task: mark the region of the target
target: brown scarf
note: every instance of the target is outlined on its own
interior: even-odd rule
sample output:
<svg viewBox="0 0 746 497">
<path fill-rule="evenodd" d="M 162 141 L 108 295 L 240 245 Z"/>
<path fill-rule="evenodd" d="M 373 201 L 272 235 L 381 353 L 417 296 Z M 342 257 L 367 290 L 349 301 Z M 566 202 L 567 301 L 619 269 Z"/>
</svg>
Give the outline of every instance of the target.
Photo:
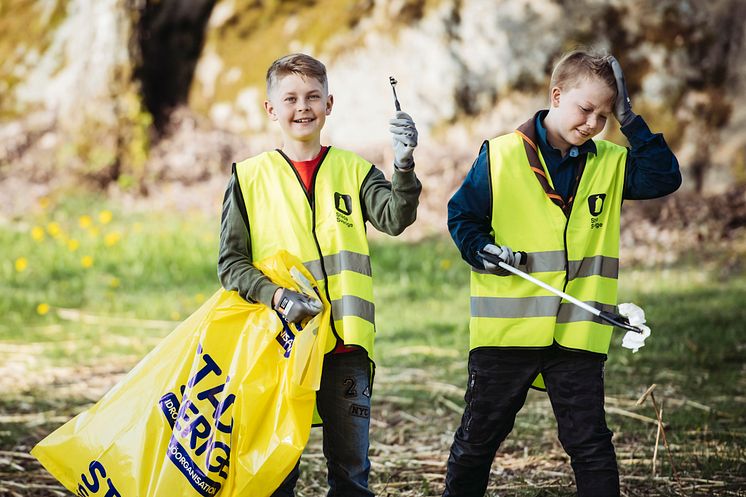
<svg viewBox="0 0 746 497">
<path fill-rule="evenodd" d="M 538 144 L 538 134 L 536 130 L 535 123 L 536 115 L 520 126 L 515 132 L 522 138 L 529 164 L 541 186 L 546 194 L 557 206 L 561 208 L 566 217 L 569 217 L 577 189 L 584 170 L 587 155 L 583 155 L 580 162 L 570 196 L 567 202 L 552 188 L 539 158 Z"/>
</svg>

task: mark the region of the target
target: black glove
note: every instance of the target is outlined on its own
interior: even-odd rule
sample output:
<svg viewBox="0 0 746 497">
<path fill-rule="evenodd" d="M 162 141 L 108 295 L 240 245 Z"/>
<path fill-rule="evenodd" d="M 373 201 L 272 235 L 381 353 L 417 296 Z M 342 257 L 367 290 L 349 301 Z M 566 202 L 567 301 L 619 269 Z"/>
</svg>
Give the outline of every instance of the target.
<svg viewBox="0 0 746 497">
<path fill-rule="evenodd" d="M 617 96 L 614 107 L 614 114 L 619 123 L 623 127 L 632 122 L 636 116 L 632 109 L 631 103 L 624 79 L 623 73 L 620 64 L 613 56 L 609 56 L 609 60 L 616 80 L 617 92 Z"/>
<path fill-rule="evenodd" d="M 277 302 L 273 307 L 284 319 L 290 323 L 296 323 L 317 315 L 322 309 L 322 305 L 320 301 L 305 295 L 283 287 Z"/>
</svg>

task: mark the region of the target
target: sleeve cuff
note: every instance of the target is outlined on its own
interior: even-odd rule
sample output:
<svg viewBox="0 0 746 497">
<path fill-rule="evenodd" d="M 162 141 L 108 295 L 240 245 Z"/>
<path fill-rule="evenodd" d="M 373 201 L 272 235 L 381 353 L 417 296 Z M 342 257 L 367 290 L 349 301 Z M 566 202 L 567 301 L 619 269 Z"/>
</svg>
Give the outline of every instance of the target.
<svg viewBox="0 0 746 497">
<path fill-rule="evenodd" d="M 267 278 L 263 278 L 255 287 L 253 293 L 255 300 L 271 308 L 272 308 L 272 301 L 275 291 L 280 287 L 272 282 Z"/>
<path fill-rule="evenodd" d="M 637 115 L 629 124 L 620 128 L 621 131 L 625 136 L 633 147 L 648 142 L 654 135 L 650 130 L 648 126 L 641 116 Z"/>
</svg>

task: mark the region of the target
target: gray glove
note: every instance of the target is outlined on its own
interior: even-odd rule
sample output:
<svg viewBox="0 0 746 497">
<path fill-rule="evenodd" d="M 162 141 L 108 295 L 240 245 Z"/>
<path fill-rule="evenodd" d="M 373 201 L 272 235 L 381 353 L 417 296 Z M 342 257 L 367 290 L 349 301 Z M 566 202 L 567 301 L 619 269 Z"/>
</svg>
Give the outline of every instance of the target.
<svg viewBox="0 0 746 497">
<path fill-rule="evenodd" d="M 389 121 L 393 144 L 394 156 L 394 164 L 396 168 L 401 171 L 406 171 L 410 170 L 414 167 L 413 152 L 418 143 L 418 133 L 413 120 L 408 114 L 402 111 L 397 111 L 395 118 Z"/>
<path fill-rule="evenodd" d="M 623 73 L 620 65 L 614 56 L 609 56 L 609 60 L 616 80 L 617 91 L 617 95 L 614 107 L 614 114 L 619 123 L 623 127 L 631 123 L 637 115 L 632 110 L 631 102 L 624 79 Z"/>
<path fill-rule="evenodd" d="M 305 295 L 283 287 L 277 303 L 273 308 L 282 315 L 283 318 L 290 323 L 296 323 L 317 315 L 322 309 L 322 305 L 320 301 Z"/>
<path fill-rule="evenodd" d="M 504 263 L 515 267 L 520 263 L 521 259 L 520 253 L 514 251 L 510 248 L 506 246 L 497 246 L 493 244 L 487 244 L 481 251 L 498 256 Z M 482 259 L 485 270 L 499 276 L 508 276 L 513 274 L 497 265 L 491 263 L 484 259 Z"/>
</svg>

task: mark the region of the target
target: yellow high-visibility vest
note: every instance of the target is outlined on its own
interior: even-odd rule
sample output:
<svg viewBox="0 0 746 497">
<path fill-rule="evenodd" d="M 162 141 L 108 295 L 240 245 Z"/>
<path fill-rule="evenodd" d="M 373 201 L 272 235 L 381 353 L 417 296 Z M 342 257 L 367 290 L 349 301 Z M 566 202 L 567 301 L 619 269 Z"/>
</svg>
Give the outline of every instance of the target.
<svg viewBox="0 0 746 497">
<path fill-rule="evenodd" d="M 288 158 L 278 151 L 266 152 L 236 164 L 236 173 L 246 207 L 253 260 L 262 260 L 282 248 L 298 257 L 314 276 L 332 304 L 332 327 L 334 334 L 326 344 L 326 351 L 332 350 L 337 342 L 335 336 L 348 345 L 363 346 L 372 360 L 374 340 L 374 306 L 370 259 L 360 195 L 362 185 L 373 165 L 354 153 L 331 147 L 323 158 L 313 179 L 311 190 L 308 194 Z"/>
<path fill-rule="evenodd" d="M 496 244 L 527 252 L 528 258 L 525 270 L 533 276 L 601 310 L 614 311 L 617 301 L 620 218 L 627 149 L 606 141 L 596 141 L 597 154 L 589 153 L 568 216 L 550 197 L 537 180 L 537 173 L 551 180 L 538 148 L 520 132 L 493 138 L 487 142 L 492 198 L 491 225 Z M 607 354 L 613 328 L 596 317 L 538 286 L 515 275 L 498 277 L 473 267 L 471 277 L 470 348 L 489 347 L 512 347 L 537 348 L 550 346 L 555 340 L 562 347 Z M 529 143 L 542 163 L 532 169 L 526 152 Z"/>
</svg>

